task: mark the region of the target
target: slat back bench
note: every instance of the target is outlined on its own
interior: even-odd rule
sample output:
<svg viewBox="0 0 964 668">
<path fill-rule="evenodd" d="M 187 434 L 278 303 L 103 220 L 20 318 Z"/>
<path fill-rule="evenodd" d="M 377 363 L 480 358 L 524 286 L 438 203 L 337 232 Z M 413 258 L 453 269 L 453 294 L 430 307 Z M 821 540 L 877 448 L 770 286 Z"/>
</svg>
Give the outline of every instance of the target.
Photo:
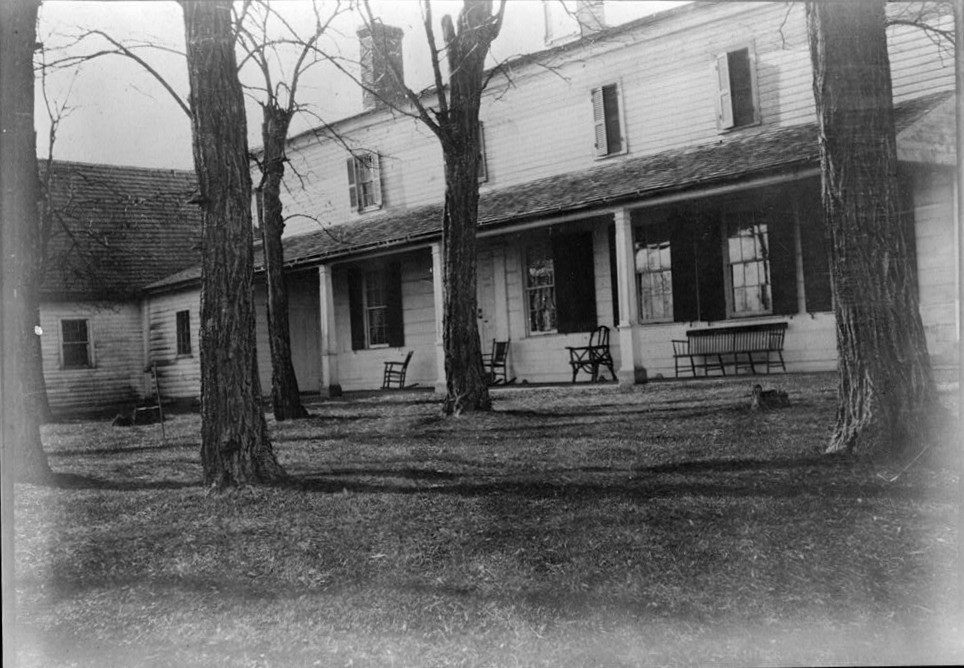
<svg viewBox="0 0 964 668">
<path fill-rule="evenodd" d="M 754 375 L 759 367 L 769 373 L 771 369 L 778 367 L 786 371 L 783 355 L 784 340 L 787 327 L 787 322 L 738 325 L 688 330 L 686 340 L 673 340 L 675 373 L 677 377 L 688 372 L 695 377 L 700 368 L 706 376 L 712 371 L 718 370 L 725 376 L 728 363 L 733 366 L 734 373 L 738 374 L 741 367 L 748 367 Z"/>
</svg>

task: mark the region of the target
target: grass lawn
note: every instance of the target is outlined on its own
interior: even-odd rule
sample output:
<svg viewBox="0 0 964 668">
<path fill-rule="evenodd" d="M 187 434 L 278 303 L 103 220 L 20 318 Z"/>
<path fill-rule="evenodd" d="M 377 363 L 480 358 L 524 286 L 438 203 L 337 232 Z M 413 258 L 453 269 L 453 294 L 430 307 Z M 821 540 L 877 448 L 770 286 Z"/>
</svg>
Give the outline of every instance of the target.
<svg viewBox="0 0 964 668">
<path fill-rule="evenodd" d="M 587 666 L 961 663 L 964 659 L 957 557 L 958 470 L 931 458 L 889 483 L 867 464 L 819 456 L 835 414 L 834 375 L 780 375 L 766 380 L 790 392 L 791 407 L 762 413 L 748 410 L 751 381 L 745 378 L 653 383 L 624 390 L 611 385 L 497 390 L 494 413 L 443 420 L 431 394 L 414 391 L 362 395 L 311 405 L 311 419 L 270 425 L 274 448 L 295 483 L 214 497 L 200 486 L 198 415 L 174 415 L 162 443 L 159 426 L 116 428 L 106 421 L 47 425 L 42 433 L 52 466 L 64 479 L 58 488 L 17 485 L 16 542 L 20 605 L 19 653 L 25 666 Z"/>
</svg>

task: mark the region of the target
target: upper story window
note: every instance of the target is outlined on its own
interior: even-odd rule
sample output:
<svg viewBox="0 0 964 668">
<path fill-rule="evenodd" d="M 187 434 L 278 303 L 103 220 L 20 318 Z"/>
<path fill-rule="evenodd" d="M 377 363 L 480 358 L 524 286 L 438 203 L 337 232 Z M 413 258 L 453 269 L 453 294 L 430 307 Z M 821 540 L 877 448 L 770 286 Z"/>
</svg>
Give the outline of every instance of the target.
<svg viewBox="0 0 964 668">
<path fill-rule="evenodd" d="M 665 225 L 647 225 L 635 229 L 635 261 L 640 320 L 646 322 L 661 322 L 673 320 L 673 292 L 670 233 Z"/>
<path fill-rule="evenodd" d="M 595 156 L 605 156 L 620 153 L 626 149 L 621 125 L 620 96 L 618 85 L 613 83 L 592 90 L 591 97 L 592 101 L 595 141 Z"/>
<path fill-rule="evenodd" d="M 480 121 L 478 126 L 479 140 L 479 150 L 478 173 L 478 182 L 483 183 L 487 182 L 488 178 L 486 158 L 484 124 Z"/>
<path fill-rule="evenodd" d="M 192 354 L 190 321 L 190 310 L 183 310 L 176 313 L 176 343 L 177 355 L 182 355 L 187 356 Z"/>
<path fill-rule="evenodd" d="M 754 59 L 751 49 L 746 47 L 722 54 L 717 57 L 715 66 L 717 89 L 717 117 L 720 130 L 724 130 L 751 125 L 759 121 L 759 114 L 756 101 Z"/>
<path fill-rule="evenodd" d="M 62 343 L 62 359 L 64 368 L 82 368 L 91 366 L 90 343 L 90 333 L 87 319 L 70 319 L 61 321 Z"/>
<path fill-rule="evenodd" d="M 730 314 L 734 316 L 764 314 L 772 312 L 770 260 L 768 225 L 751 217 L 747 220 L 729 222 L 726 227 L 726 248 L 728 303 Z"/>
<path fill-rule="evenodd" d="M 380 180 L 380 169 L 379 156 L 376 152 L 360 151 L 348 158 L 347 165 L 350 204 L 352 209 L 361 212 L 380 208 L 382 204 L 382 196 Z"/>
</svg>

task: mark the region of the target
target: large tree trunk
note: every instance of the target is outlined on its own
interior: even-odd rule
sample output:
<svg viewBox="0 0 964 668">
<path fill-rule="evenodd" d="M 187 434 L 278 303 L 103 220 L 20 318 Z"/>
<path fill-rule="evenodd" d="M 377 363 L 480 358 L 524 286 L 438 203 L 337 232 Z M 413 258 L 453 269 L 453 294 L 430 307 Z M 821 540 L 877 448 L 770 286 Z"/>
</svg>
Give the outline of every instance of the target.
<svg viewBox="0 0 964 668">
<path fill-rule="evenodd" d="M 902 205 L 897 178 L 897 160 L 889 60 L 886 41 L 884 0 L 872 2 L 810 2 L 807 6 L 815 95 L 819 120 L 824 209 L 830 237 L 830 254 L 839 359 L 839 390 L 837 419 L 828 452 L 846 452 L 882 458 L 895 456 L 934 437 L 932 419 L 939 408 L 918 307 L 917 286 L 910 241 L 913 222 Z"/>
<path fill-rule="evenodd" d="M 39 299 L 38 272 L 40 220 L 37 202 L 39 189 L 36 154 L 36 137 L 33 123 L 34 101 L 33 53 L 35 46 L 35 24 L 39 3 L 29 0 L 19 0 L 6 6 L 2 18 L 2 52 L 0 58 L 2 65 L 2 116 L 0 183 L 2 187 L 2 252 L 3 358 L 2 391 L 3 413 L 3 444 L 6 464 L 11 464 L 19 479 L 39 482 L 48 480 L 51 473 L 40 439 L 38 414 L 34 398 L 37 357 L 33 354 L 38 344 L 36 331 Z"/>
<path fill-rule="evenodd" d="M 479 132 L 479 114 L 485 59 L 491 44 L 498 34 L 500 24 L 492 22 L 492 5 L 490 1 L 466 0 L 459 15 L 457 33 L 446 16 L 442 23 L 449 64 L 449 109 L 440 136 L 445 164 L 446 190 L 443 226 L 444 272 L 443 341 L 447 389 L 443 410 L 448 414 L 491 409 L 491 400 L 483 367 L 477 315 L 477 251 L 476 234 L 479 194 L 478 187 L 480 141 Z"/>
<path fill-rule="evenodd" d="M 272 451 L 263 414 L 255 344 L 255 317 L 252 286 L 253 274 L 251 188 L 242 90 L 237 75 L 230 0 L 198 0 L 183 3 L 190 88 L 194 157 L 199 183 L 203 242 L 200 343 L 202 439 L 201 456 L 205 483 L 218 488 L 242 484 L 272 482 L 286 476 Z"/>
<path fill-rule="evenodd" d="M 274 414 L 277 421 L 307 417 L 308 413 L 301 403 L 299 387 L 292 363 L 288 314 L 288 294 L 283 269 L 284 259 L 282 241 L 284 222 L 280 191 L 284 174 L 285 146 L 291 115 L 288 111 L 268 103 L 262 105 L 263 113 L 262 136 L 264 153 L 261 168 L 263 176 L 261 185 L 260 214 L 267 289 L 267 307 L 269 339 L 272 367 L 272 398 Z"/>
</svg>

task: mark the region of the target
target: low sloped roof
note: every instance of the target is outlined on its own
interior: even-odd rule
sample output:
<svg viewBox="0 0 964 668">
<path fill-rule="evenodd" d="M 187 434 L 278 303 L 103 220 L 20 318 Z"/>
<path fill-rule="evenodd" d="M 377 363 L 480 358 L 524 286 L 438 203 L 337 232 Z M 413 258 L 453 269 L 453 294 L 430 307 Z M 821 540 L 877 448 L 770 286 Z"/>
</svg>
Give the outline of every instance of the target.
<svg viewBox="0 0 964 668">
<path fill-rule="evenodd" d="M 49 299 L 115 299 L 133 296 L 147 285 L 180 269 L 196 265 L 200 260 L 201 217 L 198 206 L 187 202 L 196 192 L 196 178 L 194 172 L 55 161 L 50 166 L 49 190 L 51 233 L 47 246 L 42 294 Z M 47 165 L 41 162 L 41 182 L 45 181 Z"/>
<path fill-rule="evenodd" d="M 479 229 L 491 229 L 541 218 L 592 210 L 677 192 L 684 192 L 814 166 L 819 162 L 818 129 L 816 123 L 781 127 L 761 127 L 723 136 L 713 143 L 667 151 L 653 155 L 607 161 L 586 170 L 543 178 L 521 185 L 481 193 L 479 207 Z M 389 247 L 401 247 L 441 237 L 442 206 L 437 204 L 401 211 L 389 211 L 359 222 L 284 239 L 286 265 L 292 267 L 345 258 Z M 951 93 L 937 93 L 895 106 L 895 126 L 899 134 L 950 97 Z M 200 279 L 200 267 L 193 267 L 150 285 L 150 289 L 162 289 Z M 261 265 L 261 254 L 256 247 L 255 264 Z"/>
</svg>

